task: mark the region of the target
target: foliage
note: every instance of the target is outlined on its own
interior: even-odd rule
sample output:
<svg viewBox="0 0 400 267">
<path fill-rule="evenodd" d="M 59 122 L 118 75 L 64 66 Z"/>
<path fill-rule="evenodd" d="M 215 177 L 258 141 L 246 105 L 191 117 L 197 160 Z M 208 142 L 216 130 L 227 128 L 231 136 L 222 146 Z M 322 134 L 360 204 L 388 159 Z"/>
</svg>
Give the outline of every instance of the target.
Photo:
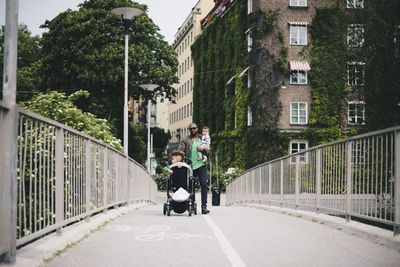
<svg viewBox="0 0 400 267">
<path fill-rule="evenodd" d="M 124 65 L 124 33 L 120 18 L 110 13 L 114 7 L 127 6 L 140 7 L 147 11 L 147 6 L 138 4 L 130 0 L 88 0 L 79 5 L 78 11 L 66 10 L 50 21 L 47 21 L 41 26 L 49 30 L 42 37 L 44 55 L 42 69 L 43 87 L 48 90 L 56 90 L 70 94 L 82 89 L 91 93 L 89 98 L 79 100 L 77 105 L 84 110 L 107 119 L 113 124 L 113 129 L 118 129 L 118 136 L 122 137 L 123 114 L 122 109 L 123 105 Z M 161 95 L 169 100 L 176 92 L 170 85 L 177 82 L 176 72 L 178 63 L 175 54 L 168 44 L 158 32 L 159 29 L 145 13 L 135 20 L 129 30 L 129 62 L 128 81 L 129 95 L 138 100 L 140 94 L 149 98 L 149 94 L 139 87 L 140 84 L 152 82 L 161 85 L 155 91 L 154 95 Z M 148 74 L 146 78 L 141 78 L 140 73 Z"/>
<path fill-rule="evenodd" d="M 18 39 L 17 80 L 17 102 L 24 101 L 32 97 L 32 94 L 39 91 L 41 80 L 41 76 L 38 74 L 41 67 L 41 51 L 40 36 L 32 36 L 30 32 L 25 24 L 20 24 L 18 27 Z M 3 77 L 4 44 L 5 32 L 5 27 L 2 25 L 0 33 L 0 77 Z M 0 86 L 0 92 L 3 88 L 3 82 Z"/>
<path fill-rule="evenodd" d="M 79 91 L 67 97 L 64 93 L 52 92 L 45 94 L 39 94 L 35 96 L 30 100 L 25 102 L 21 102 L 20 106 L 27 109 L 64 124 L 100 140 L 121 151 L 122 151 L 121 141 L 113 136 L 111 132 L 111 129 L 106 120 L 97 118 L 92 114 L 87 112 L 83 112 L 74 105 L 75 100 L 80 97 L 88 97 L 89 93 L 85 91 Z"/>
<path fill-rule="evenodd" d="M 366 130 L 370 131 L 384 128 L 396 125 L 400 125 L 400 106 L 397 105 L 400 101 L 400 19 L 400 1 L 384 0 L 379 1 L 369 1 L 362 12 L 355 14 L 356 19 L 362 21 L 365 26 L 364 43 L 362 50 L 362 56 L 366 64 L 365 71 L 365 91 L 366 113 Z"/>
</svg>

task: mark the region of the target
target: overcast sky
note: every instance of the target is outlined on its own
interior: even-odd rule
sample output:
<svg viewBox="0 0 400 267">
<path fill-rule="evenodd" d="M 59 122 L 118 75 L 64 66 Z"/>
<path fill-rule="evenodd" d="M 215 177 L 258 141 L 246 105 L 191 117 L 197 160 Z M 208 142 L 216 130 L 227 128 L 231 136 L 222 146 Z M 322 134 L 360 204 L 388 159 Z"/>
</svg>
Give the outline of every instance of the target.
<svg viewBox="0 0 400 267">
<path fill-rule="evenodd" d="M 184 21 L 191 10 L 199 0 L 138 0 L 134 2 L 148 5 L 148 15 L 160 29 L 160 33 L 164 36 L 166 41 L 170 44 L 173 42 L 175 33 Z M 28 25 L 28 29 L 35 35 L 40 34 L 44 31 L 38 27 L 46 21 L 44 20 L 51 20 L 60 13 L 68 9 L 77 10 L 77 4 L 84 2 L 84 0 L 19 0 L 19 22 Z M 0 24 L 5 25 L 5 6 L 6 0 L 0 0 Z"/>
</svg>

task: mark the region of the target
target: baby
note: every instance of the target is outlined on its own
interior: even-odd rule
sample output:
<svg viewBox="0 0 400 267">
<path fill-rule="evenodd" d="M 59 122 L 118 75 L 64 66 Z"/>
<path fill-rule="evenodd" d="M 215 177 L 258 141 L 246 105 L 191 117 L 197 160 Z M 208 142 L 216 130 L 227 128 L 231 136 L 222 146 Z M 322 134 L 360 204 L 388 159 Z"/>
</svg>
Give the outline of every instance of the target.
<svg viewBox="0 0 400 267">
<path fill-rule="evenodd" d="M 211 141 L 211 139 L 209 135 L 209 128 L 206 126 L 205 125 L 202 129 L 202 142 L 200 146 L 198 146 L 207 150 L 203 152 L 198 151 L 198 160 L 202 160 L 204 162 L 208 161 L 207 160 L 207 156 L 206 154 L 208 150 L 209 152 Z"/>
<path fill-rule="evenodd" d="M 183 151 L 177 150 L 173 150 L 171 153 L 171 163 L 173 164 L 177 162 L 181 162 L 184 158 L 185 157 L 185 153 Z M 169 169 L 168 168 L 168 171 L 171 175 L 173 172 L 173 170 Z"/>
</svg>

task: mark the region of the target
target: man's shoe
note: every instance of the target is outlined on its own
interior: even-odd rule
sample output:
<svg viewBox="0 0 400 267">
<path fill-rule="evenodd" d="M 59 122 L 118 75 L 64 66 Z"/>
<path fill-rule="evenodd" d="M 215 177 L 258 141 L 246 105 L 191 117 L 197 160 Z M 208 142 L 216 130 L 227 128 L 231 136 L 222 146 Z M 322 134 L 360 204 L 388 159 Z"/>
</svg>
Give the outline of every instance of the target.
<svg viewBox="0 0 400 267">
<path fill-rule="evenodd" d="M 211 212 L 207 209 L 205 208 L 204 208 L 202 210 L 202 214 L 207 214 Z"/>
</svg>

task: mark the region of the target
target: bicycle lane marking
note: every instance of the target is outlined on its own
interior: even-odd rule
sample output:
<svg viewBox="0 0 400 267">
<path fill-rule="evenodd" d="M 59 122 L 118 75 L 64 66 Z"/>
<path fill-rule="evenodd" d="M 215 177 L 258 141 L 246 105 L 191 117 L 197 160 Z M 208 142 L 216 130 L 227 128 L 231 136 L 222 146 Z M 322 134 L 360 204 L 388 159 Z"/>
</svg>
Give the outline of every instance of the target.
<svg viewBox="0 0 400 267">
<path fill-rule="evenodd" d="M 232 266 L 236 266 L 241 267 L 246 265 L 243 261 L 239 255 L 230 243 L 229 241 L 215 222 L 212 220 L 210 215 L 205 215 L 207 216 L 201 216 L 204 218 L 208 225 L 212 230 L 222 249 L 222 250 L 230 262 L 231 262 Z"/>
</svg>

